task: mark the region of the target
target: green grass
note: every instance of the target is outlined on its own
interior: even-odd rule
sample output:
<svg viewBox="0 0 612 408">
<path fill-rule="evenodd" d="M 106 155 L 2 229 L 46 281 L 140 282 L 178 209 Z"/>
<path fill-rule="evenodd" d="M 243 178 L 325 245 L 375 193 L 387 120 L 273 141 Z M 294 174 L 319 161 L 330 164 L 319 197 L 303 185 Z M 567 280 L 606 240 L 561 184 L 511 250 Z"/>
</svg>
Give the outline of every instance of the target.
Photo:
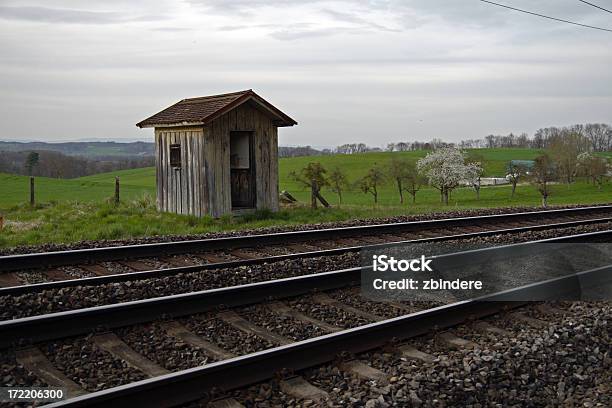
<svg viewBox="0 0 612 408">
<path fill-rule="evenodd" d="M 64 180 L 36 177 L 37 207 L 31 208 L 28 204 L 28 177 L 0 174 L 0 210 L 8 224 L 0 234 L 0 247 L 53 242 L 71 242 L 96 239 L 113 239 L 157 235 L 197 234 L 206 232 L 319 222 L 347 220 L 473 208 L 520 206 L 539 206 L 541 197 L 534 187 L 528 184 L 520 185 L 514 198 L 510 198 L 510 186 L 482 187 L 480 200 L 476 200 L 475 192 L 469 188 L 460 188 L 453 192 L 448 206 L 441 206 L 437 189 L 423 188 L 417 195 L 417 202 L 400 206 L 398 196 L 392 185 L 381 187 L 378 207 L 374 207 L 372 197 L 354 189 L 345 193 L 343 207 L 315 211 L 305 208 L 286 209 L 277 213 L 261 212 L 240 218 L 224 217 L 220 219 L 190 217 L 156 212 L 154 208 L 155 184 L 155 171 L 152 167 L 101 174 L 69 180 Z M 339 166 L 348 174 L 351 182 L 356 181 L 374 163 L 386 165 L 392 153 L 370 153 L 366 154 L 280 159 L 280 187 L 289 191 L 304 204 L 309 201 L 309 192 L 288 178 L 290 170 L 299 170 L 309 162 L 318 160 L 329 169 Z M 606 182 L 601 191 L 591 185 L 581 181 L 571 185 L 553 185 L 549 205 L 602 203 L 612 201 L 612 183 Z M 531 159 L 538 155 L 537 151 L 526 149 L 490 149 L 478 151 L 485 156 L 486 176 L 502 176 L 507 162 L 512 159 Z M 114 176 L 120 176 L 122 205 L 115 207 L 110 200 L 114 193 Z M 425 152 L 394 153 L 415 160 L 423 156 Z M 324 196 L 333 204 L 337 203 L 336 195 L 323 189 Z"/>
<path fill-rule="evenodd" d="M 118 239 L 151 236 L 196 234 L 219 231 L 247 229 L 261 227 L 382 217 L 400 214 L 413 214 L 473 208 L 539 205 L 540 197 L 531 185 L 520 185 L 514 199 L 510 199 L 510 190 L 507 186 L 483 187 L 480 201 L 476 200 L 474 192 L 470 189 L 458 189 L 453 193 L 449 206 L 440 206 L 438 194 L 430 189 L 418 194 L 416 204 L 392 205 L 392 197 L 384 197 L 387 204 L 375 208 L 371 205 L 346 205 L 338 208 L 311 210 L 304 207 L 284 209 L 277 213 L 262 211 L 239 218 L 223 217 L 216 219 L 209 217 L 200 218 L 157 212 L 154 207 L 154 198 L 145 195 L 135 199 L 125 200 L 117 207 L 108 201 L 73 201 L 69 200 L 40 204 L 33 208 L 26 204 L 15 205 L 3 211 L 9 224 L 0 233 L 0 247 L 43 244 L 51 242 L 64 243 L 87 240 Z M 580 182 L 570 185 L 555 185 L 549 201 L 551 205 L 600 203 L 609 202 L 612 195 L 612 183 L 606 183 L 600 192 L 590 184 Z"/>
<path fill-rule="evenodd" d="M 121 185 L 151 189 L 154 189 L 155 183 L 155 168 L 153 167 L 118 171 L 111 173 L 103 173 L 90 176 L 82 177 L 76 180 L 88 182 L 114 185 L 114 177 L 119 175 L 120 179 Z"/>
<path fill-rule="evenodd" d="M 100 202 L 114 195 L 115 175 L 121 175 L 121 196 L 126 199 L 136 198 L 144 193 L 155 195 L 154 177 L 154 169 L 139 169 L 116 172 L 111 174 L 106 173 L 102 175 L 92 176 L 98 179 L 86 177 L 74 179 L 57 179 L 41 177 L 35 177 L 35 191 L 36 201 L 40 203 L 46 203 L 54 201 L 93 201 Z M 0 174 L 0 209 L 5 208 L 29 201 L 29 177 L 4 174 Z M 153 178 L 140 175 L 153 171 Z"/>
<path fill-rule="evenodd" d="M 329 170 L 339 166 L 347 175 L 350 184 L 354 184 L 359 178 L 363 177 L 370 167 L 376 164 L 383 167 L 387 165 L 393 156 L 415 161 L 426 155 L 427 151 L 412 151 L 391 153 L 385 152 L 368 153 L 349 155 L 339 155 L 312 157 L 282 158 L 279 163 L 279 172 L 280 188 L 289 191 L 297 198 L 304 201 L 309 199 L 309 190 L 293 180 L 288 176 L 291 171 L 298 172 L 310 162 L 318 161 Z M 484 157 L 483 167 L 485 172 L 485 177 L 504 177 L 507 164 L 511 160 L 531 160 L 539 155 L 540 151 L 532 149 L 467 149 L 468 152 L 475 151 Z M 345 203 L 356 205 L 369 205 L 373 199 L 352 187 L 352 190 L 344 194 L 343 199 Z M 379 204 L 383 206 L 397 205 L 397 195 L 392 184 L 388 183 L 381 187 Z M 419 193 L 430 204 L 436 201 L 438 192 L 430 188 Z M 326 197 L 333 201 L 335 195 L 324 187 L 323 192 Z M 468 195 L 458 191 L 457 199 L 462 202 Z M 504 199 L 499 198 L 497 194 L 493 194 L 492 201 L 503 203 Z M 495 206 L 487 205 L 486 198 L 483 202 L 483 206 Z"/>
<path fill-rule="evenodd" d="M 155 169 L 151 167 L 105 173 L 68 180 L 36 177 L 36 200 L 41 203 L 66 200 L 81 201 L 100 201 L 112 196 L 114 192 L 115 175 L 120 177 L 122 199 L 132 199 L 146 193 L 155 196 Z M 375 164 L 385 166 L 393 155 L 411 160 L 417 160 L 425 155 L 423 150 L 413 152 L 389 153 L 370 153 L 350 155 L 339 155 L 315 157 L 304 157 L 281 159 L 279 163 L 280 188 L 292 192 L 301 199 L 307 199 L 308 192 L 289 177 L 289 171 L 298 171 L 311 161 L 320 161 L 328 170 L 338 165 L 349 177 L 349 181 L 354 182 L 365 174 L 368 168 Z M 538 151 L 529 149 L 481 149 L 477 151 L 485 157 L 485 176 L 503 176 L 505 167 L 508 161 L 514 159 L 531 159 L 538 155 Z M 0 174 L 0 209 L 19 204 L 29 200 L 29 177 Z M 358 205 L 368 204 L 370 198 L 358 192 L 348 192 L 346 198 L 347 203 Z M 393 191 L 390 185 L 382 188 L 381 206 L 394 204 Z"/>
<path fill-rule="evenodd" d="M 381 152 L 346 155 L 337 155 L 314 157 L 282 158 L 279 162 L 279 168 L 281 187 L 293 191 L 297 186 L 288 176 L 289 172 L 294 171 L 298 172 L 310 162 L 317 161 L 330 170 L 336 167 L 342 168 L 349 177 L 352 182 L 363 176 L 372 165 L 386 166 L 393 156 L 414 161 L 426 155 L 428 151 L 411 151 L 409 152 Z M 468 153 L 474 151 L 485 157 L 483 165 L 486 177 L 505 177 L 507 163 L 511 160 L 532 160 L 542 152 L 532 149 L 467 149 Z"/>
</svg>

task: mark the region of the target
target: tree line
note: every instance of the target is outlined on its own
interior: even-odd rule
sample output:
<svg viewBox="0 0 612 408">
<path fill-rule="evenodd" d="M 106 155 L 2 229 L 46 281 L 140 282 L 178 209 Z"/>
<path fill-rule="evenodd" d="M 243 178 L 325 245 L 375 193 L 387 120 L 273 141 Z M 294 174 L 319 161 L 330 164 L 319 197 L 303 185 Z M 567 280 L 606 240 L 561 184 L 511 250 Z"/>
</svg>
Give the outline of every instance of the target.
<svg viewBox="0 0 612 408">
<path fill-rule="evenodd" d="M 137 157 L 123 157 L 111 156 L 92 159 L 76 156 L 70 156 L 54 151 L 0 151 L 0 172 L 13 174 L 59 178 L 74 178 L 101 173 L 129 169 L 154 166 L 155 158 L 151 156 Z"/>
<path fill-rule="evenodd" d="M 352 189 L 356 189 L 372 197 L 374 204 L 378 203 L 381 188 L 391 182 L 398 194 L 400 204 L 404 204 L 406 194 L 412 197 L 412 203 L 416 202 L 417 193 L 423 186 L 428 184 L 439 190 L 442 203 L 447 204 L 452 190 L 464 183 L 469 183 L 474 189 L 479 198 L 480 186 L 480 179 L 484 173 L 480 156 L 471 156 L 460 150 L 453 147 L 445 147 L 434 151 L 416 162 L 408 159 L 394 156 L 386 166 L 375 164 L 367 170 L 366 174 L 351 184 L 347 175 L 340 167 L 336 166 L 330 171 L 318 162 L 310 163 L 298 172 L 294 171 L 289 173 L 290 178 L 312 191 L 311 206 L 316 209 L 317 199 L 326 206 L 326 200 L 322 200 L 321 189 L 327 187 L 338 196 L 338 203 L 343 204 L 343 193 Z"/>
<path fill-rule="evenodd" d="M 599 152 L 612 151 L 612 126 L 601 123 L 589 123 L 587 124 L 580 124 L 564 127 L 548 127 L 537 130 L 532 137 L 525 133 L 518 134 L 510 133 L 506 135 L 488 135 L 483 138 L 469 139 L 463 140 L 457 143 L 446 142 L 437 138 L 427 141 L 403 141 L 388 143 L 385 148 L 367 146 L 365 143 L 349 143 L 340 145 L 332 149 L 316 149 L 309 146 L 285 147 L 279 147 L 279 157 L 318 156 L 336 154 L 351 154 L 382 151 L 393 152 L 398 152 L 424 150 L 433 150 L 448 147 L 457 147 L 462 149 L 489 148 L 523 148 L 546 149 L 557 143 L 559 139 L 563 139 L 575 136 L 579 137 L 584 143 L 583 149 L 587 151 Z"/>
<path fill-rule="evenodd" d="M 327 187 L 338 196 L 338 203 L 342 204 L 344 192 L 355 189 L 372 196 L 373 202 L 377 205 L 381 187 L 391 183 L 397 191 L 400 205 L 405 203 L 405 194 L 410 195 L 414 204 L 417 193 L 425 184 L 439 190 L 441 203 L 448 205 L 452 191 L 461 186 L 471 186 L 479 200 L 483 173 L 483 156 L 476 151 L 468 153 L 454 146 L 444 146 L 429 153 L 417 162 L 393 155 L 388 165 L 382 166 L 375 164 L 368 169 L 365 175 L 354 182 L 350 184 L 344 171 L 339 166 L 330 171 L 317 162 L 310 163 L 299 172 L 290 172 L 291 178 L 312 191 L 311 207 L 316 207 L 317 199 L 327 206 L 326 202 L 321 195 L 321 188 Z M 519 184 L 524 181 L 533 184 L 541 196 L 543 207 L 547 206 L 551 192 L 550 185 L 555 182 L 573 183 L 577 177 L 584 177 L 600 190 L 604 180 L 612 174 L 612 167 L 609 160 L 592 152 L 582 136 L 571 133 L 557 139 L 544 151 L 532 161 L 508 161 L 505 178 L 512 184 L 511 195 L 513 197 Z"/>
</svg>

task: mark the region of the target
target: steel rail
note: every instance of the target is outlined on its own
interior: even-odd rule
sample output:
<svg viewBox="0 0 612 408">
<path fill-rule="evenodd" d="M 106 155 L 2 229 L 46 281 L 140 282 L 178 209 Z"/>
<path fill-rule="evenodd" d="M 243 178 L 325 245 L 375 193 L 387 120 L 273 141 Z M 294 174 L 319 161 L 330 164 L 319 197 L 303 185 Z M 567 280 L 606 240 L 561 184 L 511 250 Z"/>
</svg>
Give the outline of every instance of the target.
<svg viewBox="0 0 612 408">
<path fill-rule="evenodd" d="M 529 218 L 553 216 L 564 216 L 612 211 L 612 205 L 604 205 L 575 208 L 559 209 L 478 216 L 404 222 L 398 223 L 332 228 L 230 237 L 190 240 L 182 241 L 94 248 L 49 252 L 0 256 L 0 272 L 64 265 L 87 262 L 106 261 L 152 256 L 169 255 L 193 252 L 250 247 L 265 245 L 285 244 L 289 242 L 299 242 L 311 240 L 334 239 L 365 234 L 408 232 L 434 228 L 479 225 L 486 222 L 518 220 L 522 218 Z"/>
<path fill-rule="evenodd" d="M 368 270 L 372 267 L 356 267 L 347 269 L 235 286 L 126 302 L 46 314 L 4 321 L 0 321 L 0 348 L 40 342 L 98 331 L 111 329 L 154 320 L 173 318 L 216 310 L 221 308 L 243 306 L 278 298 L 283 298 L 300 295 L 314 291 L 335 289 L 357 284 L 361 281 L 361 272 Z M 554 238 L 440 255 L 436 259 L 461 260 L 467 256 L 471 259 L 478 259 L 478 254 L 483 254 L 482 262 L 487 262 L 494 257 L 502 257 L 506 254 L 516 253 L 516 248 L 524 248 L 541 243 L 561 243 L 595 241 L 612 238 L 612 230 Z"/>
<path fill-rule="evenodd" d="M 345 253 L 394 245 L 402 245 L 414 243 L 439 242 L 450 240 L 489 236 L 501 234 L 508 234 L 524 232 L 545 230 L 555 228 L 565 228 L 582 225 L 590 225 L 612 221 L 612 217 L 584 220 L 576 220 L 566 222 L 497 229 L 477 232 L 446 235 L 434 237 L 395 241 L 384 243 L 344 247 L 338 248 L 262 257 L 254 259 L 211 263 L 207 264 L 141 271 L 83 278 L 54 281 L 0 288 L 0 296 L 15 296 L 47 290 L 67 287 L 90 286 L 172 276 L 185 273 L 193 273 L 208 270 L 251 266 L 302 258 L 309 258 L 340 255 Z"/>
<path fill-rule="evenodd" d="M 486 317 L 528 303 L 518 299 L 532 298 L 543 299 L 557 299 L 561 296 L 581 296 L 581 289 L 576 284 L 577 279 L 583 288 L 593 288 L 604 283 L 609 284 L 612 276 L 612 264 L 604 267 L 532 284 L 471 300 L 463 301 L 314 338 L 170 374 L 100 391 L 48 405 L 48 408 L 106 407 L 111 406 L 116 408 L 142 406 L 169 407 L 208 397 L 213 390 L 228 391 L 270 379 L 283 370 L 301 370 L 334 361 L 342 352 L 359 353 L 378 348 L 399 340 L 405 340 L 437 330 L 451 327 L 469 320 Z"/>
</svg>

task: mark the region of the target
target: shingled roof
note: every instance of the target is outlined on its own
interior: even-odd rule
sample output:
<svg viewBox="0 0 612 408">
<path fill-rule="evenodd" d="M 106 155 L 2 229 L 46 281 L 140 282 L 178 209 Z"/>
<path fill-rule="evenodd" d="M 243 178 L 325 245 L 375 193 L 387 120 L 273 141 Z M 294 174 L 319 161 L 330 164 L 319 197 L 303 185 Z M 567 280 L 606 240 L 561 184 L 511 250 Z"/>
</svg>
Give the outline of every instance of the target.
<svg viewBox="0 0 612 408">
<path fill-rule="evenodd" d="M 244 91 L 186 99 L 184 99 L 135 125 L 141 128 L 163 126 L 204 125 L 242 104 L 246 102 L 251 101 L 266 114 L 272 118 L 274 123 L 279 127 L 296 125 L 297 122 L 249 89 Z"/>
</svg>

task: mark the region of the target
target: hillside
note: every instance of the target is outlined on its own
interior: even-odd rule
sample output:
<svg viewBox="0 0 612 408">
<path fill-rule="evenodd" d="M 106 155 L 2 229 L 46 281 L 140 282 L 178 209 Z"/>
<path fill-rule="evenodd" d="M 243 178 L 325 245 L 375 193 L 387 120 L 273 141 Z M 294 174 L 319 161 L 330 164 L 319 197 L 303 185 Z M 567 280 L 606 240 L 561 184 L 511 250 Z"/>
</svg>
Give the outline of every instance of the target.
<svg viewBox="0 0 612 408">
<path fill-rule="evenodd" d="M 146 194 L 155 196 L 155 169 L 151 167 L 105 173 L 68 180 L 64 180 L 40 177 L 36 179 L 37 202 L 77 200 L 82 201 L 101 201 L 113 195 L 115 175 L 120 177 L 122 199 L 129 200 Z M 303 202 L 308 202 L 309 193 L 306 189 L 289 178 L 290 171 L 298 171 L 310 162 L 319 161 L 330 170 L 337 166 L 344 170 L 352 184 L 368 170 L 375 163 L 384 167 L 394 155 L 414 160 L 425 155 L 424 151 L 396 153 L 366 153 L 362 154 L 288 158 L 279 160 L 280 190 L 287 190 Z M 483 188 L 481 201 L 474 203 L 474 193 L 470 188 L 459 189 L 454 193 L 451 201 L 459 205 L 484 206 L 507 205 L 526 203 L 535 206 L 539 201 L 538 194 L 532 186 L 525 186 L 514 199 L 510 200 L 506 187 Z M 503 176 L 506 163 L 512 159 L 534 159 L 539 151 L 527 149 L 481 149 L 477 151 L 484 156 L 485 176 Z M 0 208 L 6 208 L 26 201 L 28 196 L 28 177 L 0 174 Z M 364 194 L 354 187 L 344 195 L 345 204 L 371 206 L 373 197 Z M 380 196 L 380 204 L 384 206 L 398 206 L 397 193 L 391 183 L 381 187 Z M 580 189 L 576 187 L 569 188 L 559 186 L 562 196 L 552 197 L 553 202 L 557 201 L 567 203 L 580 199 Z M 424 187 L 418 194 L 416 203 L 437 205 L 438 195 L 437 191 L 431 188 Z M 322 191 L 331 203 L 337 203 L 336 195 L 327 190 Z M 585 186 L 585 191 L 589 196 L 601 194 Z M 609 182 L 601 193 L 605 196 L 610 187 Z M 587 201 L 600 200 L 599 198 L 586 197 Z"/>
<path fill-rule="evenodd" d="M 89 142 L 70 142 L 58 143 L 36 142 L 24 142 L 0 141 L 0 151 L 29 151 L 33 150 L 40 151 L 53 151 L 74 156 L 83 156 L 91 158 L 98 157 L 121 156 L 149 156 L 154 155 L 155 148 L 154 143 L 144 142 Z"/>
</svg>

